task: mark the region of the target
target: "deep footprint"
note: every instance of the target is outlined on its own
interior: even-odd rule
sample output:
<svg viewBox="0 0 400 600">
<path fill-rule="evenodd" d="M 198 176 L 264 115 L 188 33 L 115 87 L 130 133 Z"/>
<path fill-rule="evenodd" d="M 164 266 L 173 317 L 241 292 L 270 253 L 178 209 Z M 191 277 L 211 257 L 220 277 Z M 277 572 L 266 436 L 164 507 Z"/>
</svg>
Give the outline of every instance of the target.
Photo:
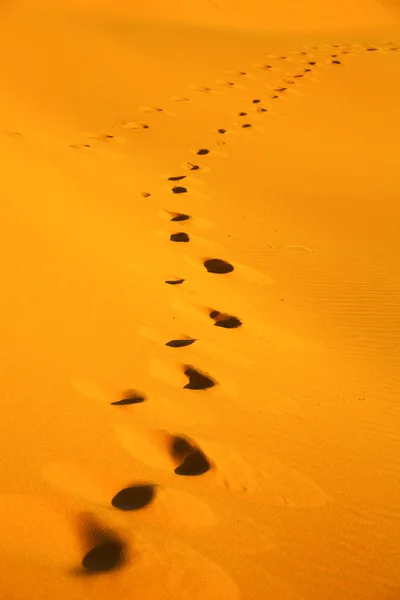
<svg viewBox="0 0 400 600">
<path fill-rule="evenodd" d="M 190 241 L 190 239 L 187 233 L 183 232 L 178 232 L 180 233 L 171 234 L 170 236 L 170 240 L 174 242 L 181 242 L 186 243 Z"/>
<path fill-rule="evenodd" d="M 237 328 L 241 326 L 242 322 L 236 317 L 220 313 L 219 311 L 214 310 L 210 312 L 210 318 L 215 321 L 214 326 L 230 329 Z"/>
<path fill-rule="evenodd" d="M 210 153 L 210 150 L 208 149 L 202 148 L 197 151 L 197 155 L 206 155 Z"/>
<path fill-rule="evenodd" d="M 114 541 L 106 541 L 94 547 L 86 553 L 82 561 L 82 566 L 87 572 L 96 573 L 108 572 L 120 568 L 124 563 L 124 544 L 116 540 Z"/>
<path fill-rule="evenodd" d="M 174 470 L 175 474 L 183 476 L 198 476 L 203 474 L 210 470 L 211 466 L 205 455 L 199 450 L 196 450 L 191 454 Z"/>
<path fill-rule="evenodd" d="M 219 259 L 207 259 L 204 263 L 205 268 L 209 273 L 220 274 L 226 274 L 234 271 L 234 267 L 229 263 L 223 260 Z"/>
<path fill-rule="evenodd" d="M 179 475 L 186 476 L 197 476 L 202 474 L 211 469 L 211 464 L 204 454 L 194 443 L 182 436 L 175 436 L 172 441 L 171 452 L 172 458 L 176 461 L 181 463 L 175 468 L 174 472 Z"/>
<path fill-rule="evenodd" d="M 154 485 L 142 484 L 131 486 L 121 490 L 114 496 L 111 502 L 112 506 L 120 510 L 129 511 L 141 509 L 150 504 L 153 500 L 155 496 L 155 489 Z"/>
<path fill-rule="evenodd" d="M 180 186 L 176 186 L 172 188 L 172 192 L 175 194 L 178 194 L 187 193 L 187 188 Z"/>
<path fill-rule="evenodd" d="M 175 339 L 177 340 L 172 340 L 166 343 L 165 345 L 169 347 L 178 348 L 185 347 L 193 344 L 196 340 L 197 339 Z"/>
<path fill-rule="evenodd" d="M 129 405 L 141 403 L 145 401 L 147 399 L 142 395 L 137 393 L 137 392 L 129 390 L 125 393 L 123 398 L 117 401 L 111 402 L 111 405 Z"/>
<path fill-rule="evenodd" d="M 184 175 L 180 176 L 174 176 L 168 177 L 168 180 L 171 181 L 178 181 L 182 180 L 187 177 Z"/>
<path fill-rule="evenodd" d="M 197 390 L 202 390 L 209 389 L 215 386 L 216 382 L 212 380 L 209 376 L 204 374 L 197 370 L 187 365 L 185 368 L 184 374 L 188 377 L 189 381 L 184 387 L 184 389 Z"/>
</svg>

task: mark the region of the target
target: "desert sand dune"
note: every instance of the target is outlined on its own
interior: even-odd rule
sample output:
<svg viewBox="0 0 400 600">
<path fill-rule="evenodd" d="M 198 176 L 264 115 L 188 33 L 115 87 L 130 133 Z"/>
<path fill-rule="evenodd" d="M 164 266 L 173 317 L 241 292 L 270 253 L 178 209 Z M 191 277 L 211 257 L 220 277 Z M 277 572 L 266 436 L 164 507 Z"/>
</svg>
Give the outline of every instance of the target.
<svg viewBox="0 0 400 600">
<path fill-rule="evenodd" d="M 2 300 L 0 313 L 2 422 L 1 427 L 1 598 L 16 600 L 66 599 L 299 600 L 393 600 L 400 597 L 399 557 L 400 437 L 399 387 L 400 325 L 399 223 L 400 169 L 399 139 L 400 21 L 397 3 L 368 0 L 327 6 L 316 0 L 299 3 L 223 0 L 189 3 L 182 0 L 140 2 L 77 0 L 55 3 L 29 0 L 0 5 L 2 95 L 0 102 Z"/>
</svg>

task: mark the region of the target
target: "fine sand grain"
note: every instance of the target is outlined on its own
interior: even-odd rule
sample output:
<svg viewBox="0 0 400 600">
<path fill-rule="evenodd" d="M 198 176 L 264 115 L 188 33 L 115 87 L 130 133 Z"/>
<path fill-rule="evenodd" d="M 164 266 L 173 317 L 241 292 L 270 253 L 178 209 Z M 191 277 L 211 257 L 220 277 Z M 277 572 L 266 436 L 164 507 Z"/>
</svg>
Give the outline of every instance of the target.
<svg viewBox="0 0 400 600">
<path fill-rule="evenodd" d="M 0 349 L 2 414 L 0 436 L 1 468 L 0 512 L 1 600 L 240 600 L 394 600 L 400 598 L 400 239 L 400 8 L 397 2 L 368 0 L 350 2 L 238 0 L 133 0 L 11 0 L 0 3 L 1 121 L 1 260 Z"/>
</svg>

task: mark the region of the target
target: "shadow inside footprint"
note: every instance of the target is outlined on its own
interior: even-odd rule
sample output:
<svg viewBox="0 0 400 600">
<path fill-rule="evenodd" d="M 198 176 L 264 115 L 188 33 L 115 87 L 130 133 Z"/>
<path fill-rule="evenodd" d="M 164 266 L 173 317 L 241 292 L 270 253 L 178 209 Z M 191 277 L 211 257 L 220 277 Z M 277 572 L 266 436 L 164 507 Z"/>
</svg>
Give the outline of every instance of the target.
<svg viewBox="0 0 400 600">
<path fill-rule="evenodd" d="M 177 279 L 173 280 L 166 280 L 165 283 L 169 285 L 179 285 L 181 284 L 186 280 L 182 279 Z"/>
<path fill-rule="evenodd" d="M 332 64 L 341 64 L 341 61 L 337 60 L 332 60 Z"/>
<path fill-rule="evenodd" d="M 175 194 L 187 193 L 187 188 L 180 186 L 176 186 L 172 188 L 172 192 Z"/>
<path fill-rule="evenodd" d="M 145 484 L 140 484 L 128 487 L 121 490 L 114 496 L 111 502 L 112 506 L 120 510 L 129 511 L 141 509 L 151 503 L 155 496 L 155 488 L 153 485 Z"/>
<path fill-rule="evenodd" d="M 187 233 L 183 232 L 178 232 L 180 233 L 171 234 L 170 236 L 170 240 L 174 242 L 181 242 L 186 243 L 190 241 L 189 235 Z"/>
<path fill-rule="evenodd" d="M 182 463 L 174 470 L 175 474 L 183 476 L 198 476 L 203 474 L 210 470 L 211 466 L 208 460 L 204 454 L 199 450 L 194 450 L 193 453 L 186 457 Z"/>
<path fill-rule="evenodd" d="M 169 347 L 178 348 L 185 347 L 193 344 L 196 340 L 194 339 L 175 339 L 177 340 L 172 340 L 166 343 L 165 345 Z"/>
<path fill-rule="evenodd" d="M 220 128 L 219 130 L 218 128 L 218 133 L 222 134 L 226 133 L 226 129 Z"/>
<path fill-rule="evenodd" d="M 82 560 L 82 565 L 87 572 L 94 573 L 108 572 L 116 569 L 122 566 L 124 562 L 123 553 L 124 555 L 124 548 L 122 544 L 116 541 L 107 541 L 89 550 Z"/>
<path fill-rule="evenodd" d="M 197 476 L 202 474 L 211 469 L 211 464 L 205 455 L 194 443 L 182 436 L 174 436 L 172 440 L 171 451 L 172 458 L 177 462 L 181 463 L 175 468 L 174 472 L 179 475 L 186 476 Z"/>
<path fill-rule="evenodd" d="M 251 124 L 247 123 L 245 124 L 244 125 L 243 123 L 242 128 L 250 128 L 251 126 Z"/>
<path fill-rule="evenodd" d="M 243 117 L 241 116 L 247 116 L 247 113 L 245 112 L 240 112 L 239 115 L 239 116 Z"/>
<path fill-rule="evenodd" d="M 231 264 L 223 260 L 219 259 L 208 259 L 203 263 L 206 269 L 209 273 L 220 274 L 226 274 L 231 272 L 235 269 Z"/>
<path fill-rule="evenodd" d="M 173 222 L 178 222 L 185 221 L 190 219 L 190 216 L 186 214 L 182 213 L 175 213 L 173 217 L 170 220 Z"/>
<path fill-rule="evenodd" d="M 178 181 L 182 180 L 187 177 L 184 175 L 180 176 L 174 176 L 168 177 L 168 180 L 171 181 Z"/>
<path fill-rule="evenodd" d="M 85 546 L 90 548 L 85 554 L 82 560 L 81 564 L 86 574 L 98 574 L 116 570 L 123 566 L 127 558 L 127 547 L 125 542 L 114 532 L 105 527 L 93 516 L 87 513 L 83 513 L 80 518 L 80 536 Z"/>
<path fill-rule="evenodd" d="M 125 393 L 123 398 L 117 401 L 111 402 L 111 405 L 127 405 L 136 404 L 144 402 L 146 398 L 142 395 L 132 390 L 130 390 Z"/>
<path fill-rule="evenodd" d="M 211 388 L 215 386 L 216 382 L 211 379 L 210 377 L 191 367 L 187 366 L 185 369 L 184 374 L 188 377 L 189 381 L 184 387 L 184 389 L 197 390 L 203 390 Z"/>
<path fill-rule="evenodd" d="M 231 329 L 240 327 L 243 323 L 236 317 L 224 314 L 214 310 L 210 312 L 210 317 L 215 321 L 214 326 Z"/>
<path fill-rule="evenodd" d="M 206 155 L 210 153 L 210 150 L 208 149 L 202 148 L 197 151 L 197 155 Z"/>
</svg>

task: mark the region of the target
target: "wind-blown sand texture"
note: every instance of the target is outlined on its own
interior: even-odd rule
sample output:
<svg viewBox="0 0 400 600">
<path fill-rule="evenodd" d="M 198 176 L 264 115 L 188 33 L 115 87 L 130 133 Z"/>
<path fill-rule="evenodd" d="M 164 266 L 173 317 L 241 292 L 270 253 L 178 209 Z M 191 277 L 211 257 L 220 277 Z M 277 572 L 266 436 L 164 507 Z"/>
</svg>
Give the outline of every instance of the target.
<svg viewBox="0 0 400 600">
<path fill-rule="evenodd" d="M 398 3 L 357 0 L 350 2 L 239 0 L 132 0 L 11 0 L 0 3 L 1 95 L 1 382 L 1 600 L 130 600 L 394 600 L 400 598 L 400 266 L 400 15 Z"/>
</svg>

